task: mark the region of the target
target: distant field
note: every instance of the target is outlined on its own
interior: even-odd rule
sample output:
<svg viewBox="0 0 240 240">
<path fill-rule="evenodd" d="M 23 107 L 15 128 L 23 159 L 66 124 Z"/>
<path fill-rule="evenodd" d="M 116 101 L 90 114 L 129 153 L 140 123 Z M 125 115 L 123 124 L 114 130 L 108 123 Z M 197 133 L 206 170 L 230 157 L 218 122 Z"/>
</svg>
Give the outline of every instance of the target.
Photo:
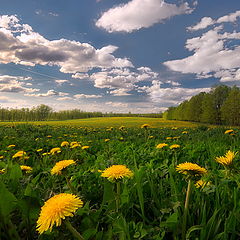
<svg viewBox="0 0 240 240">
<path fill-rule="evenodd" d="M 89 127 L 118 127 L 122 125 L 126 126 L 127 127 L 139 127 L 143 124 L 148 123 L 151 127 L 155 128 L 164 127 L 195 127 L 199 125 L 200 124 L 195 123 L 180 121 L 169 120 L 165 120 L 161 118 L 155 118 L 133 117 L 102 117 L 100 118 L 76 119 L 75 120 L 55 121 L 48 121 L 26 122 L 0 122 L 0 124 L 23 124 L 30 123 L 28 124 L 47 125 L 66 125 Z"/>
</svg>

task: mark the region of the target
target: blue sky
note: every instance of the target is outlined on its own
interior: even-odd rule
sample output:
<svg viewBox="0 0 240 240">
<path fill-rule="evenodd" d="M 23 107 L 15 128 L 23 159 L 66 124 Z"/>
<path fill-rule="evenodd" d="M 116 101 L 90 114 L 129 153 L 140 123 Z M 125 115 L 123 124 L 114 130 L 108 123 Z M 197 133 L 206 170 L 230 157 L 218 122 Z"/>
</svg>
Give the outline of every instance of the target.
<svg viewBox="0 0 240 240">
<path fill-rule="evenodd" d="M 174 106 L 196 94 L 203 91 L 209 91 L 214 84 L 236 85 L 240 85 L 240 2 L 236 0 L 198 0 L 80 0 L 45 0 L 39 1 L 35 0 L 11 1 L 1 0 L 0 19 L 0 107 L 31 107 L 44 103 L 57 110 L 78 108 L 87 111 L 148 113 L 164 111 L 168 106 Z"/>
</svg>

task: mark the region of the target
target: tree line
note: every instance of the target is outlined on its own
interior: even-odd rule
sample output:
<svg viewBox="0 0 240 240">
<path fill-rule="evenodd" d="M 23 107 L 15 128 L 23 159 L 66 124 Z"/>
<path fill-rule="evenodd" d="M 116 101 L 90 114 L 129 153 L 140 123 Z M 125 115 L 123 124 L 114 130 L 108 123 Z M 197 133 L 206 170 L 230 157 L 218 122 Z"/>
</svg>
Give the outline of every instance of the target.
<svg viewBox="0 0 240 240">
<path fill-rule="evenodd" d="M 56 120 L 65 120 L 78 119 L 98 117 L 162 117 L 162 113 L 144 114 L 121 113 L 113 113 L 91 112 L 86 112 L 79 109 L 65 110 L 55 111 L 50 107 L 46 105 L 42 104 L 38 106 L 31 108 L 23 108 L 19 109 L 15 108 L 16 109 L 10 108 L 0 108 L 0 121 L 33 121 Z"/>
<path fill-rule="evenodd" d="M 224 124 L 238 126 L 236 125 L 240 125 L 240 90 L 237 86 L 230 87 L 223 85 L 213 87 L 209 93 L 202 92 L 183 102 L 179 106 L 175 107 L 171 107 L 163 114 L 164 118 L 171 120 L 180 120 L 198 122 L 222 125 Z"/>
</svg>

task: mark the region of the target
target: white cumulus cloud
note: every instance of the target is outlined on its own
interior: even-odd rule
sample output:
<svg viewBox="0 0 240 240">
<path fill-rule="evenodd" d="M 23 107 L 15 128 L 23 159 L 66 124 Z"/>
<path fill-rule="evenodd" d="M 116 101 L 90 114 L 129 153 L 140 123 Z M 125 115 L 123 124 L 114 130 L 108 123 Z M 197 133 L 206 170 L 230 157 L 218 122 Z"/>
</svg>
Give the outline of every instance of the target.
<svg viewBox="0 0 240 240">
<path fill-rule="evenodd" d="M 109 32 L 127 32 L 129 33 L 135 30 L 138 30 L 142 28 L 147 28 L 157 23 L 161 22 L 174 16 L 184 14 L 188 14 L 192 12 L 194 8 L 190 8 L 187 2 L 185 2 L 178 6 L 175 4 L 166 3 L 164 0 L 132 0 L 125 4 L 121 4 L 115 7 L 114 7 L 103 13 L 101 17 L 97 20 L 96 25 L 98 27 L 103 28 Z"/>
</svg>

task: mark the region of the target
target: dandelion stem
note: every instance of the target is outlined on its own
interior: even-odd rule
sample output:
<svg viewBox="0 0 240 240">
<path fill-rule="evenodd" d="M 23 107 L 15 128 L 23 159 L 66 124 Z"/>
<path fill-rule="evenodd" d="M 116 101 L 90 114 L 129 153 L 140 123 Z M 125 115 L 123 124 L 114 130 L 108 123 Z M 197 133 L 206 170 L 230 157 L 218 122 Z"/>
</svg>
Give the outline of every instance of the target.
<svg viewBox="0 0 240 240">
<path fill-rule="evenodd" d="M 116 212 L 119 212 L 120 200 L 120 183 L 118 180 L 116 184 L 117 189 L 116 198 Z"/>
<path fill-rule="evenodd" d="M 84 239 L 80 233 L 75 229 L 69 221 L 69 220 L 66 219 L 64 222 L 67 228 L 77 240 L 84 240 Z"/>
<path fill-rule="evenodd" d="M 185 240 L 186 238 L 186 229 L 187 221 L 187 217 L 189 206 L 189 201 L 190 197 L 191 189 L 192 182 L 191 179 L 189 179 L 188 184 L 186 195 L 185 204 L 183 216 L 182 234 L 182 240 Z"/>
<path fill-rule="evenodd" d="M 65 177 L 67 184 L 68 188 L 70 189 L 73 194 L 77 194 L 76 193 L 70 181 L 66 175 Z"/>
</svg>

